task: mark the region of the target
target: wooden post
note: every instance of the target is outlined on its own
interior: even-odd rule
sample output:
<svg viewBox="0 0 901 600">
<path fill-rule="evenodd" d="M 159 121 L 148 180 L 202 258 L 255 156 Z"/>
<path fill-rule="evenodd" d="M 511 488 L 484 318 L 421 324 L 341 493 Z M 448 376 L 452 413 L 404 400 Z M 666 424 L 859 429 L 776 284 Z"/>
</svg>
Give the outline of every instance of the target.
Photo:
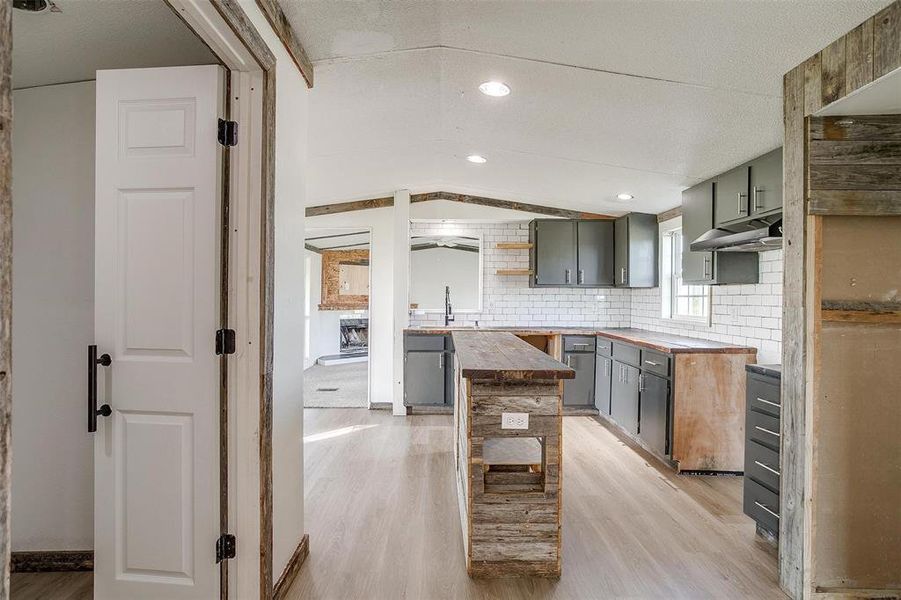
<svg viewBox="0 0 901 600">
<path fill-rule="evenodd" d="M 3 570 L 0 579 L 0 598 L 9 598 L 10 522 L 11 447 L 11 359 L 12 291 L 12 210 L 11 183 L 11 64 L 12 42 L 11 18 L 12 2 L 0 2 L 0 552 L 3 562 Z"/>
</svg>

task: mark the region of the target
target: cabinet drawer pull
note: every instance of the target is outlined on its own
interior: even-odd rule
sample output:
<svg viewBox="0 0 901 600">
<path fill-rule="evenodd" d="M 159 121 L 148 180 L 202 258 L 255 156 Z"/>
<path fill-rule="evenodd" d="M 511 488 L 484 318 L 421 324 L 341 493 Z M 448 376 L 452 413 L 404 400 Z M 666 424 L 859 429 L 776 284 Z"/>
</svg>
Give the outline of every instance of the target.
<svg viewBox="0 0 901 600">
<path fill-rule="evenodd" d="M 760 426 L 755 426 L 755 429 L 777 437 L 781 437 L 780 433 L 775 432 L 771 430 L 764 428 Z"/>
<path fill-rule="evenodd" d="M 768 513 L 774 517 L 778 520 L 779 519 L 779 515 L 766 506 L 761 503 L 757 501 L 754 501 L 754 504 Z"/>
<path fill-rule="evenodd" d="M 780 476 L 780 472 L 765 464 L 759 461 L 754 460 L 755 464 L 768 471 L 778 476 Z"/>
<path fill-rule="evenodd" d="M 781 409 L 781 405 L 777 403 L 766 400 L 759 397 L 756 397 L 757 401 L 776 407 Z"/>
<path fill-rule="evenodd" d="M 660 366 L 660 363 L 648 360 L 643 361 L 647 364 L 654 366 Z"/>
<path fill-rule="evenodd" d="M 573 346 L 576 347 L 581 347 L 586 348 L 591 344 L 587 343 L 573 343 Z"/>
</svg>

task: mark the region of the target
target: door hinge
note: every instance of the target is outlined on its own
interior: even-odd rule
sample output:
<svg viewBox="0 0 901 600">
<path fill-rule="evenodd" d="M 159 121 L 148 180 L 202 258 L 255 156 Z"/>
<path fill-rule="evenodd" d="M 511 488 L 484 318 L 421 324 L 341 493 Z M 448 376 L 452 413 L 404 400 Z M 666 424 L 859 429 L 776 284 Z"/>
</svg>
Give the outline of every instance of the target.
<svg viewBox="0 0 901 600">
<path fill-rule="evenodd" d="M 236 146 L 238 142 L 238 123 L 235 121 L 225 120 L 220 118 L 218 121 L 218 142 L 222 145 L 227 147 Z"/>
<path fill-rule="evenodd" d="M 216 562 L 219 563 L 225 560 L 234 559 L 236 555 L 236 537 L 232 534 L 222 534 L 218 539 L 216 543 Z"/>
<path fill-rule="evenodd" d="M 232 329 L 221 329 L 216 331 L 215 338 L 215 355 L 227 355 L 234 354 L 236 350 L 235 331 Z"/>
</svg>

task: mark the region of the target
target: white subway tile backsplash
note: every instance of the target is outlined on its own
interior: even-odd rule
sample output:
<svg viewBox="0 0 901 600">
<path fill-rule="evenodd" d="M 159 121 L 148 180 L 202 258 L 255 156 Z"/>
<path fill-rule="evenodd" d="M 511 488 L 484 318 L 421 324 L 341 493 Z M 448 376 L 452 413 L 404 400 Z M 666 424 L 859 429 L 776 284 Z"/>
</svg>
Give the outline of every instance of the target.
<svg viewBox="0 0 901 600">
<path fill-rule="evenodd" d="M 759 254 L 760 266 L 760 283 L 754 284 L 714 287 L 711 324 L 662 318 L 660 288 L 642 289 L 528 288 L 528 276 L 498 276 L 495 270 L 506 268 L 528 268 L 528 250 L 498 250 L 496 242 L 528 242 L 528 224 L 523 222 L 495 223 L 433 223 L 413 222 L 411 226 L 411 234 L 478 235 L 483 239 L 484 292 L 482 312 L 457 314 L 455 325 L 473 325 L 476 321 L 485 326 L 543 326 L 636 327 L 691 337 L 757 347 L 759 363 L 777 363 L 781 361 L 782 250 L 775 250 Z M 444 323 L 442 313 L 412 314 L 411 325 L 432 325 Z"/>
</svg>

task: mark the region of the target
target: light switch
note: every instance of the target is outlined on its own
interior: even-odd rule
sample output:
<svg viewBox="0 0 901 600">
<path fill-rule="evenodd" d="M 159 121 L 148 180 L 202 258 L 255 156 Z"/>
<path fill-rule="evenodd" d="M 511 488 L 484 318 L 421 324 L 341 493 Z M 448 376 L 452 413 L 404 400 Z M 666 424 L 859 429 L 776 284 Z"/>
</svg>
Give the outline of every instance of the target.
<svg viewBox="0 0 901 600">
<path fill-rule="evenodd" d="M 529 413 L 510 413 L 504 412 L 502 415 L 501 429 L 516 429 L 520 430 L 524 429 L 528 429 Z"/>
</svg>

